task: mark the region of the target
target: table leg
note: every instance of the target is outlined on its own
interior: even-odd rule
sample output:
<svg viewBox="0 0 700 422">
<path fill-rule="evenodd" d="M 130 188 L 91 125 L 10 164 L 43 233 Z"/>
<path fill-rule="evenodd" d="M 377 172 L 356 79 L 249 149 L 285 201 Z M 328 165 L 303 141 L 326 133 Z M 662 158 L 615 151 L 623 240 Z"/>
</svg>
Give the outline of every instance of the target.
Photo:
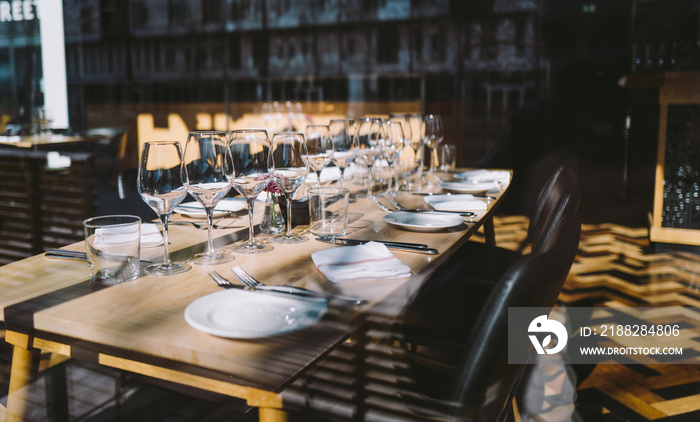
<svg viewBox="0 0 700 422">
<path fill-rule="evenodd" d="M 283 409 L 283 403 L 282 396 L 280 395 L 253 388 L 247 388 L 247 403 L 258 408 L 260 422 L 287 422 L 287 414 Z"/>
<path fill-rule="evenodd" d="M 10 378 L 8 401 L 6 413 L 6 422 L 23 421 L 27 412 L 27 402 L 28 388 L 31 383 L 37 377 L 40 357 L 40 350 L 29 350 L 20 346 L 14 346 Z"/>
<path fill-rule="evenodd" d="M 287 414 L 284 410 L 275 408 L 265 408 L 261 407 L 259 410 L 259 422 L 287 422 Z"/>
<path fill-rule="evenodd" d="M 493 217 L 486 219 L 483 225 L 485 240 L 486 245 L 494 246 L 496 245 L 495 234 L 495 229 L 493 219 Z"/>
</svg>

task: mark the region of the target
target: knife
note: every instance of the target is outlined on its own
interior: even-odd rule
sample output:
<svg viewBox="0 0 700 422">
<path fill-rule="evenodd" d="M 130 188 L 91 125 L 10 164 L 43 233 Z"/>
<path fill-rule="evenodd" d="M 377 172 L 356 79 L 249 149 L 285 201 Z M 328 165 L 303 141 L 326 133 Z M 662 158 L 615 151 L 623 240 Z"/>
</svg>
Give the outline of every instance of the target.
<svg viewBox="0 0 700 422">
<path fill-rule="evenodd" d="M 439 253 L 438 249 L 424 247 L 425 245 L 412 246 L 408 244 L 389 243 L 384 243 L 387 248 L 409 252 L 414 252 L 434 255 Z M 327 243 L 350 246 L 355 246 L 364 244 L 370 241 L 365 240 L 361 240 L 338 238 L 323 238 L 317 237 L 316 240 Z"/>
<path fill-rule="evenodd" d="M 354 239 L 338 238 L 334 238 L 341 241 L 358 242 L 362 242 L 364 243 L 372 241 L 372 242 L 381 243 L 385 245 L 391 245 L 405 247 L 412 247 L 424 249 L 428 249 L 430 247 L 426 244 L 424 244 L 405 242 L 388 241 L 376 240 L 370 240 Z"/>
<path fill-rule="evenodd" d="M 84 252 L 66 250 L 58 249 L 49 249 L 45 252 L 45 256 L 49 258 L 66 259 L 71 259 L 76 260 L 87 261 L 87 254 Z M 148 259 L 141 259 L 139 264 L 146 266 L 154 263 L 153 261 Z"/>
</svg>

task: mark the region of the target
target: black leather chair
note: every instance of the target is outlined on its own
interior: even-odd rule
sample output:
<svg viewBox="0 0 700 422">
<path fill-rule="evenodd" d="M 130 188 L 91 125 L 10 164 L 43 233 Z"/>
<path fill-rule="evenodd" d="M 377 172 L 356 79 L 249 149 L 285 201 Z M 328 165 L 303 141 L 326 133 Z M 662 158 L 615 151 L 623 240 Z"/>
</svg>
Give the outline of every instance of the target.
<svg viewBox="0 0 700 422">
<path fill-rule="evenodd" d="M 572 157 L 565 160 L 550 177 L 541 189 L 530 217 L 527 236 L 516 251 L 491 245 L 474 242 L 467 242 L 456 254 L 461 264 L 460 272 L 469 273 L 475 278 L 493 282 L 497 281 L 510 266 L 521 256 L 524 249 L 530 244 L 532 252 L 536 252 L 547 238 L 557 220 L 557 216 L 566 213 L 576 213 L 581 202 L 581 192 L 578 180 L 576 159 Z"/>
<path fill-rule="evenodd" d="M 411 409 L 422 417 L 443 419 L 490 421 L 506 419 L 525 365 L 508 365 L 507 360 L 507 319 L 509 307 L 553 307 L 575 257 L 580 237 L 580 221 L 574 212 L 566 212 L 558 216 L 551 214 L 545 222 L 551 229 L 545 238 L 539 239 L 537 251 L 521 257 L 503 275 L 495 285 L 485 285 L 481 280 L 468 280 L 444 270 L 429 279 L 404 311 L 402 322 L 397 326 L 398 342 L 403 346 L 398 350 L 396 367 L 401 379 L 409 380 L 402 385 L 402 395 Z"/>
</svg>

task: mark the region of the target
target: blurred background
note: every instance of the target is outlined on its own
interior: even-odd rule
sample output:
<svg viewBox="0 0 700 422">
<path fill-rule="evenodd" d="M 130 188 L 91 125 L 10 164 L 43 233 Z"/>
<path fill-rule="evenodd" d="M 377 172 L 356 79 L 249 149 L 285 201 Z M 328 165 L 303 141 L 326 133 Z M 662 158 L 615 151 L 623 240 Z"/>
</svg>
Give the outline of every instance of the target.
<svg viewBox="0 0 700 422">
<path fill-rule="evenodd" d="M 429 0 L 68 0 L 42 16 L 38 1 L 0 1 L 0 134 L 25 136 L 40 132 L 98 135 L 114 140 L 111 147 L 102 149 L 104 180 L 96 183 L 104 198 L 96 202 L 96 213 L 123 206 L 126 195 L 116 179 L 137 167 L 140 144 L 147 140 L 185 140 L 187 131 L 197 129 L 229 130 L 254 126 L 277 130 L 293 128 L 302 131 L 308 122 L 325 122 L 332 117 L 414 112 L 442 114 L 445 125 L 445 143 L 457 145 L 457 165 L 514 168 L 513 187 L 501 212 L 527 215 L 545 178 L 565 156 L 576 155 L 585 196 L 581 210 L 585 222 L 619 222 L 634 226 L 647 226 L 653 203 L 659 120 L 659 87 L 668 73 L 698 71 L 698 2 L 689 0 Z M 144 206 L 137 196 L 127 210 L 132 210 Z M 74 151 L 86 148 L 75 145 L 64 148 Z"/>
</svg>

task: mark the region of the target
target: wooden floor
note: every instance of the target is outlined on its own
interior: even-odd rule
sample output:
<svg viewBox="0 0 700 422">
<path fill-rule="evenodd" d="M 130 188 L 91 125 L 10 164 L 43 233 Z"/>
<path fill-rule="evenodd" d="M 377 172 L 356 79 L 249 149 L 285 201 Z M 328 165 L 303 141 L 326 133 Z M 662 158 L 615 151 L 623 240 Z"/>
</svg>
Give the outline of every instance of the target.
<svg viewBox="0 0 700 422">
<path fill-rule="evenodd" d="M 539 377 L 531 377 L 532 392 L 527 392 L 520 404 L 523 420 L 540 421 L 585 420 L 586 421 L 700 421 L 700 365 L 651 364 L 564 365 L 554 358 L 541 362 Z M 572 306 L 635 306 L 635 307 L 686 306 L 700 309 L 700 255 L 696 251 L 662 250 L 648 241 L 648 231 L 643 228 L 629 228 L 617 224 L 584 225 L 579 252 L 558 304 Z M 100 369 L 73 360 L 63 364 L 67 369 L 70 420 L 229 421 L 230 420 L 255 420 L 255 412 L 237 413 L 235 405 L 223 404 L 218 397 L 198 397 L 140 380 L 116 371 Z M 379 342 L 371 342 L 371 335 L 381 338 L 382 332 L 370 333 L 370 340 L 361 345 L 369 375 L 362 380 L 363 397 L 352 397 L 352 401 L 343 395 L 357 387 L 358 379 L 347 373 L 338 372 L 344 361 L 356 363 L 358 344 L 349 343 L 328 358 L 329 363 L 294 385 L 288 398 L 298 410 L 292 416 L 293 421 L 351 420 L 361 400 L 364 420 L 420 420 L 402 406 L 400 397 L 391 382 L 392 367 L 381 358 L 385 352 Z M 528 220 L 518 216 L 500 217 L 496 222 L 498 246 L 515 248 L 525 236 Z M 0 342 L 0 404 L 6 404 L 7 385 L 9 381 L 10 347 Z M 40 411 L 47 401 L 43 392 L 36 393 L 37 420 L 46 420 L 46 410 Z M 700 351 L 700 337 L 689 340 L 688 347 Z M 381 321 L 377 321 L 377 330 L 381 331 Z M 536 393 L 544 388 L 544 397 Z"/>
</svg>

